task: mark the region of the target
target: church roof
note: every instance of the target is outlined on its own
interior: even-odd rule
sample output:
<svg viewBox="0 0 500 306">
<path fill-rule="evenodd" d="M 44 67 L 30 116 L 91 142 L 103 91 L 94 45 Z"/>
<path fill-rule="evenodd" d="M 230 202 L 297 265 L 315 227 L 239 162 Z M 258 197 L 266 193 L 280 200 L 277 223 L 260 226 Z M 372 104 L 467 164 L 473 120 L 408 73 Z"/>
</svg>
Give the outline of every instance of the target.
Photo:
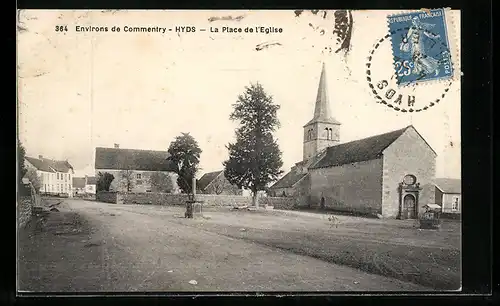
<svg viewBox="0 0 500 306">
<path fill-rule="evenodd" d="M 284 176 L 281 179 L 271 186 L 271 189 L 278 188 L 288 188 L 293 186 L 308 174 L 297 171 L 293 169 Z"/>
<path fill-rule="evenodd" d="M 310 168 L 321 168 L 337 166 L 357 162 L 372 160 L 380 157 L 385 149 L 401 136 L 410 126 L 401 129 L 382 134 L 333 146 L 327 148 L 326 155 L 317 163 Z"/>
<path fill-rule="evenodd" d="M 308 122 L 305 126 L 318 122 L 336 124 L 340 124 L 340 122 L 333 118 L 330 113 L 329 96 L 328 97 L 327 82 L 325 64 L 323 63 L 317 95 L 314 114 L 313 118 Z"/>
</svg>

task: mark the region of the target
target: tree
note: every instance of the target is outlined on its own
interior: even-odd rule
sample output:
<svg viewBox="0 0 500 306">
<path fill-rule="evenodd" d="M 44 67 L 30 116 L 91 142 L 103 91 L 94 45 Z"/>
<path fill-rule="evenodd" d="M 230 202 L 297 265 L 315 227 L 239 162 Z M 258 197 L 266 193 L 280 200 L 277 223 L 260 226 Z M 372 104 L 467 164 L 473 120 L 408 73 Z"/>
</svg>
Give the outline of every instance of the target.
<svg viewBox="0 0 500 306">
<path fill-rule="evenodd" d="M 37 174 L 36 170 L 32 169 L 28 169 L 26 173 L 26 177 L 28 178 L 36 192 L 39 193 L 41 186 L 41 179 L 39 175 Z"/>
<path fill-rule="evenodd" d="M 233 105 L 234 109 L 229 118 L 234 121 L 239 121 L 240 126 L 236 131 L 236 142 L 228 144 L 229 159 L 224 162 L 225 169 L 224 174 L 228 181 L 239 188 L 244 187 L 252 190 L 253 204 L 258 207 L 258 191 L 264 190 L 268 184 L 278 179 L 279 175 L 282 173 L 281 168 L 283 164 L 279 147 L 272 134 L 280 124 L 277 118 L 277 112 L 279 109 L 279 105 L 274 104 L 271 96 L 266 94 L 262 86 L 258 83 L 245 88 L 245 92 L 238 96 L 237 102 Z"/>
<path fill-rule="evenodd" d="M 133 170 L 129 169 L 125 169 L 120 172 L 121 181 L 123 188 L 125 188 L 127 192 L 131 192 L 134 186 L 134 174 Z"/>
<path fill-rule="evenodd" d="M 199 161 L 202 151 L 199 147 L 197 141 L 188 133 L 182 133 L 182 135 L 176 137 L 174 141 L 169 145 L 168 153 L 171 155 L 166 159 L 174 164 L 174 172 L 178 175 L 177 182 L 179 187 L 183 192 L 188 194 L 192 192 L 192 181 L 198 170 Z"/>
<path fill-rule="evenodd" d="M 97 185 L 96 187 L 97 191 L 109 191 L 110 187 L 111 184 L 114 179 L 114 176 L 111 174 L 107 172 L 104 173 L 100 172 L 98 174 Z"/>
<path fill-rule="evenodd" d="M 25 149 L 19 139 L 18 138 L 17 145 L 17 154 L 18 162 L 17 160 L 18 166 L 18 183 L 21 183 L 22 179 L 26 173 L 27 169 L 25 165 L 25 157 L 26 153 Z"/>
<path fill-rule="evenodd" d="M 171 193 L 172 192 L 174 188 L 171 176 L 166 173 L 158 172 L 154 172 L 150 177 L 150 182 L 152 191 L 155 192 Z"/>
<path fill-rule="evenodd" d="M 224 179 L 217 179 L 212 183 L 213 185 L 215 194 L 221 194 L 224 190 L 226 186 L 226 180 Z"/>
</svg>

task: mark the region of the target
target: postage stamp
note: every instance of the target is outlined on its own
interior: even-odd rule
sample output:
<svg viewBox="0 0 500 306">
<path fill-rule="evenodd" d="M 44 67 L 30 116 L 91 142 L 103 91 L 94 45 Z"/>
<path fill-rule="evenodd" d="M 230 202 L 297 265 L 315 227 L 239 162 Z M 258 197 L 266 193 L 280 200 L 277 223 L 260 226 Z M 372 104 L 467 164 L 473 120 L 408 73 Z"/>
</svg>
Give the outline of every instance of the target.
<svg viewBox="0 0 500 306">
<path fill-rule="evenodd" d="M 450 79 L 453 75 L 453 65 L 451 59 L 451 55 L 444 9 L 436 9 L 432 10 L 412 12 L 388 16 L 389 29 L 390 31 L 394 61 L 394 67 L 397 81 L 399 85 L 419 82 Z"/>
</svg>

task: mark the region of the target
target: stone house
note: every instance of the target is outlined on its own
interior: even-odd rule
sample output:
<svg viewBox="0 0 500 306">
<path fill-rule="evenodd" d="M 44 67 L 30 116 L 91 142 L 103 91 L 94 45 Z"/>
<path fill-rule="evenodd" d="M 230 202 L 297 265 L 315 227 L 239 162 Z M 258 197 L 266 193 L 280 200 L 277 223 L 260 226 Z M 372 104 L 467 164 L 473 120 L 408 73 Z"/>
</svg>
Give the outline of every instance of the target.
<svg viewBox="0 0 500 306">
<path fill-rule="evenodd" d="M 177 184 L 177 174 L 174 173 L 174 165 L 167 160 L 169 153 L 165 151 L 144 150 L 136 149 L 125 149 L 119 148 L 119 145 L 115 144 L 114 148 L 97 147 L 95 151 L 95 165 L 96 177 L 101 173 L 109 173 L 113 175 L 114 179 L 111 184 L 110 190 L 124 192 L 128 191 L 137 193 L 150 192 L 154 189 L 151 179 L 155 173 L 163 174 L 169 177 L 172 185 L 172 193 L 179 193 L 180 190 Z"/>
<path fill-rule="evenodd" d="M 461 200 L 461 179 L 443 178 L 435 178 L 435 198 L 436 204 L 440 205 L 443 213 L 447 213 L 460 214 L 461 212 L 462 201 Z"/>
<path fill-rule="evenodd" d="M 72 197 L 73 195 L 72 180 L 74 173 L 73 166 L 66 160 L 56 160 L 45 158 L 41 155 L 37 158 L 25 156 L 25 164 L 28 169 L 34 169 L 39 177 L 41 185 L 39 192 L 43 194 L 56 195 L 62 195 Z"/>
<path fill-rule="evenodd" d="M 437 154 L 412 125 L 382 134 L 345 143 L 340 143 L 340 122 L 331 116 L 326 81 L 326 72 L 323 64 L 313 118 L 304 126 L 303 143 L 303 161 L 299 162 L 282 178 L 271 187 L 272 193 L 278 196 L 294 196 L 308 194 L 305 206 L 367 214 L 378 214 L 388 218 L 416 218 L 422 211 L 422 206 L 434 202 L 435 193 L 434 184 Z"/>
<path fill-rule="evenodd" d="M 242 195 L 242 190 L 236 186 L 231 184 L 225 177 L 223 170 L 206 173 L 197 181 L 197 188 L 196 188 L 199 193 L 208 194 L 238 195 Z"/>
</svg>

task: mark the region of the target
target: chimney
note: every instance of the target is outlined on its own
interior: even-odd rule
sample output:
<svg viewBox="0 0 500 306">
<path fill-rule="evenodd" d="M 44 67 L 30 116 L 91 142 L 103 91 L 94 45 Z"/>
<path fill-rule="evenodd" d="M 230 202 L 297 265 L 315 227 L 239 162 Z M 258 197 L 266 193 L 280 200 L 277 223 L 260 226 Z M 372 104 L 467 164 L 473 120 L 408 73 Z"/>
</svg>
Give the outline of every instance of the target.
<svg viewBox="0 0 500 306">
<path fill-rule="evenodd" d="M 115 142 L 114 147 L 115 148 L 119 148 L 119 144 L 116 144 Z"/>
<path fill-rule="evenodd" d="M 40 158 L 38 159 L 43 159 L 43 156 L 41 155 L 37 156 Z"/>
</svg>

